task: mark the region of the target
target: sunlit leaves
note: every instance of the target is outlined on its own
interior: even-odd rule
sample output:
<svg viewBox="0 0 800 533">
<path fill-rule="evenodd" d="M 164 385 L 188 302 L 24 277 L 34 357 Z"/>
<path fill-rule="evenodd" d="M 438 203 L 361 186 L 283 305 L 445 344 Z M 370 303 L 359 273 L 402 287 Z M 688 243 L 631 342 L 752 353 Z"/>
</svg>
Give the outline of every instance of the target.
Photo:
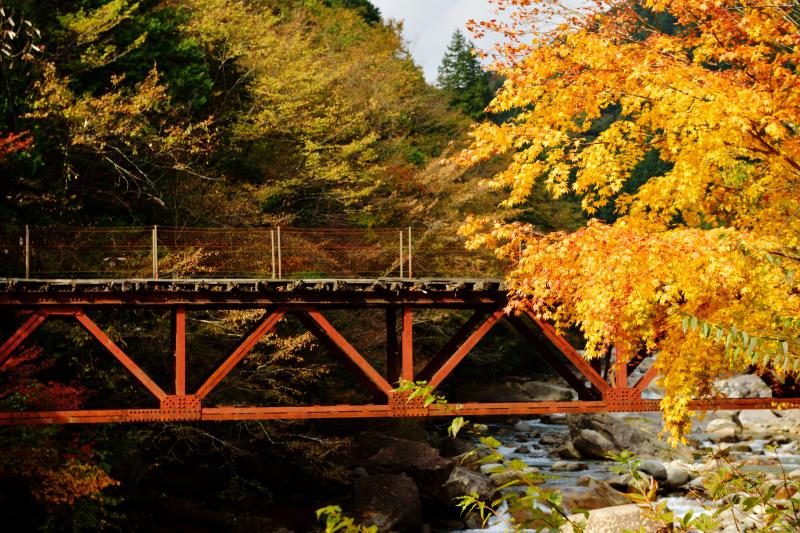
<svg viewBox="0 0 800 533">
<path fill-rule="evenodd" d="M 688 427 L 690 398 L 712 394 L 715 377 L 752 368 L 781 375 L 798 371 L 800 300 L 794 274 L 800 257 L 800 198 L 796 192 L 800 176 L 800 115 L 798 21 L 777 5 L 721 1 L 712 5 L 692 0 L 638 4 L 611 0 L 575 7 L 555 0 L 499 1 L 499 5 L 517 10 L 510 26 L 496 20 L 474 25 L 477 29 L 503 31 L 509 40 L 497 50 L 496 69 L 509 78 L 489 109 L 525 109 L 506 125 L 483 124 L 472 132 L 473 145 L 460 156 L 463 163 L 471 164 L 508 152 L 513 161 L 490 180 L 489 185 L 508 192 L 506 207 L 525 205 L 536 182 L 543 181 L 554 196 L 576 193 L 589 214 L 613 201 L 619 217 L 613 226 L 594 221 L 578 232 L 537 236 L 530 227 L 474 218 L 463 229 L 474 245 L 493 246 L 498 255 L 518 263 L 508 277 L 515 296 L 561 328 L 579 326 L 587 341 L 586 356 L 596 357 L 615 344 L 621 353 L 655 352 L 666 391 L 662 406 L 674 440 Z M 633 170 L 649 154 L 656 154 L 666 165 L 638 189 L 620 195 Z M 565 24 L 547 29 L 536 22 L 557 15 Z M 663 14 L 668 25 L 649 22 Z"/>
</svg>

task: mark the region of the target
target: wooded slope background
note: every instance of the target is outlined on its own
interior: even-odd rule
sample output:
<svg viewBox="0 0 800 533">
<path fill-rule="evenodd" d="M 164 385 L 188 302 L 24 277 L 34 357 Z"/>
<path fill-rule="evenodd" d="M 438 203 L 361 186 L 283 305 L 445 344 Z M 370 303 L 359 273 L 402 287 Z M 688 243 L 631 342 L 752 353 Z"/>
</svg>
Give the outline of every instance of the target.
<svg viewBox="0 0 800 533">
<path fill-rule="evenodd" d="M 502 157 L 466 170 L 448 159 L 466 145 L 466 134 L 490 96 L 472 57 L 468 93 L 459 89 L 458 64 L 470 58 L 464 37 L 454 40 L 440 89 L 427 84 L 404 45 L 401 26 L 383 20 L 367 0 L 141 0 L 8 0 L 0 3 L 0 224 L 4 226 L 111 226 L 150 225 L 217 227 L 299 226 L 333 227 L 424 226 L 441 239 L 455 240 L 464 214 L 494 211 L 500 197 L 476 185 L 505 164 Z M 169 513 L 187 512 L 203 523 L 203 509 L 226 508 L 244 524 L 254 508 L 267 517 L 294 505 L 303 510 L 301 521 L 313 520 L 313 505 L 349 481 L 343 465 L 353 429 L 312 423 L 242 423 L 210 425 L 13 428 L 0 431 L 4 454 L 0 472 L 1 493 L 13 496 L 2 509 L 28 526 L 52 531 L 150 527 Z M 136 383 L 78 328 L 54 320 L 0 370 L 2 409 L 59 409 L 140 405 L 148 400 Z M 210 401 L 287 405 L 360 400 L 358 386 L 320 351 L 310 334 L 289 320 L 281 336 L 261 343 Z M 157 379 L 170 380 L 169 323 L 156 313 L 123 311 L 98 317 L 102 327 Z M 254 313 L 209 313 L 189 318 L 189 350 L 196 379 L 209 369 L 256 317 Z M 585 220 L 574 200 L 546 201 L 543 188 L 513 215 L 544 228 L 575 228 Z M 422 316 L 414 331 L 421 351 L 433 351 L 461 317 Z M 380 317 L 365 315 L 340 325 L 368 355 L 381 341 Z M 499 361 L 504 342 L 496 340 L 475 355 L 482 373 Z M 2 332 L 11 335 L 15 320 L 3 321 Z M 286 503 L 300 493 L 302 501 Z"/>
</svg>

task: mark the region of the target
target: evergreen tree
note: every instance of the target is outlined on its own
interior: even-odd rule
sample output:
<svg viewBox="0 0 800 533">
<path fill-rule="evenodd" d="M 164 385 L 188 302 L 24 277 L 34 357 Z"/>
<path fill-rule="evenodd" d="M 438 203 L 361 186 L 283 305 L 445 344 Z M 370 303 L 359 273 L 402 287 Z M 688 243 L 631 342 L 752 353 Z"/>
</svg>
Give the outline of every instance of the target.
<svg viewBox="0 0 800 533">
<path fill-rule="evenodd" d="M 482 118 L 484 114 L 484 109 L 492 97 L 488 76 L 483 70 L 474 51 L 474 45 L 466 39 L 463 33 L 457 29 L 454 33 L 438 70 L 438 85 L 447 92 L 452 106 L 460 109 L 473 118 Z"/>
</svg>

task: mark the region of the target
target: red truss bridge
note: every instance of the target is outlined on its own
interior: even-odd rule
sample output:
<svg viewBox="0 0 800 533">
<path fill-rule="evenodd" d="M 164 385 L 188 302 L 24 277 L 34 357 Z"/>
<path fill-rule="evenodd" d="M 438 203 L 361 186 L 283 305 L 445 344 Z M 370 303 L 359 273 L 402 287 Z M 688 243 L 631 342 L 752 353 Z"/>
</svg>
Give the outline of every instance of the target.
<svg viewBox="0 0 800 533">
<path fill-rule="evenodd" d="M 499 268 L 491 259 L 467 255 L 461 243 L 431 245 L 431 235 L 420 230 L 337 231 L 285 230 L 183 230 L 158 228 L 113 230 L 35 230 L 20 228 L 7 231 L 0 247 L 6 277 L 0 279 L 0 312 L 11 335 L 0 344 L 0 378 L 4 364 L 31 341 L 31 335 L 50 319 L 76 320 L 148 393 L 150 400 L 135 408 L 123 408 L 0 412 L 0 424 L 43 424 L 176 421 L 502 415 L 528 415 L 576 412 L 630 412 L 659 410 L 659 400 L 642 398 L 645 389 L 657 376 L 654 364 L 645 372 L 633 372 L 649 355 L 609 356 L 606 361 L 589 362 L 549 324 L 525 308 L 518 314 L 507 314 L 508 295 L 502 280 L 495 277 L 410 276 L 446 268 L 467 270 L 466 264 Z M 210 395 L 267 334 L 279 332 L 275 326 L 292 316 L 372 395 L 372 403 L 325 405 L 218 405 Z M 577 401 L 484 402 L 426 406 L 423 398 L 411 398 L 408 389 L 398 390 L 398 383 L 423 381 L 436 390 L 499 321 L 506 321 L 526 341 L 532 364 L 545 363 L 576 392 Z M 171 358 L 163 363 L 173 369 L 169 384 L 158 380 L 136 363 L 142 354 L 129 353 L 96 323 L 96 318 L 119 309 L 146 309 L 162 311 L 171 317 Z M 221 355 L 214 369 L 192 388 L 187 384 L 192 358 L 187 352 L 187 316 L 197 312 L 244 309 L 260 311 L 260 316 L 230 352 Z M 467 311 L 471 315 L 435 355 L 424 357 L 414 350 L 413 314 L 430 309 Z M 328 318 L 332 312 L 357 314 L 377 309 L 386 320 L 382 359 L 365 357 Z M 700 410 L 782 408 L 800 407 L 800 393 L 766 379 L 773 387 L 773 398 L 718 398 L 693 401 L 689 408 Z M 214 278 L 210 275 L 244 262 L 263 276 Z M 121 265 L 125 272 L 147 270 L 149 277 L 106 277 Z M 158 240 L 173 232 L 171 248 Z M 318 277 L 334 270 L 349 275 Z M 178 236 L 187 232 L 194 238 L 178 242 Z"/>
</svg>

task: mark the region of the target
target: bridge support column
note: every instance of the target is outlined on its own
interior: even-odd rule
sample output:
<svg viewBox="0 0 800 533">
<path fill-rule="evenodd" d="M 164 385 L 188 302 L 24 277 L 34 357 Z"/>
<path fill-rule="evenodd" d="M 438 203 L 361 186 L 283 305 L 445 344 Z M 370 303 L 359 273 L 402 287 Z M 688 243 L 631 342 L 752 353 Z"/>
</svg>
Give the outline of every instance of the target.
<svg viewBox="0 0 800 533">
<path fill-rule="evenodd" d="M 185 307 L 181 306 L 177 306 L 172 311 L 172 336 L 174 344 L 175 370 L 175 394 L 179 396 L 185 395 L 186 391 L 186 345 Z"/>
<path fill-rule="evenodd" d="M 413 345 L 412 308 L 407 305 L 403 307 L 402 322 L 401 357 L 401 380 L 411 382 L 414 380 L 413 357 Z"/>
<path fill-rule="evenodd" d="M 395 307 L 390 306 L 386 308 L 386 334 L 387 340 L 386 351 L 386 376 L 390 384 L 397 385 L 400 380 L 402 371 L 401 367 L 400 348 L 398 341 L 397 330 L 397 313 Z"/>
</svg>

